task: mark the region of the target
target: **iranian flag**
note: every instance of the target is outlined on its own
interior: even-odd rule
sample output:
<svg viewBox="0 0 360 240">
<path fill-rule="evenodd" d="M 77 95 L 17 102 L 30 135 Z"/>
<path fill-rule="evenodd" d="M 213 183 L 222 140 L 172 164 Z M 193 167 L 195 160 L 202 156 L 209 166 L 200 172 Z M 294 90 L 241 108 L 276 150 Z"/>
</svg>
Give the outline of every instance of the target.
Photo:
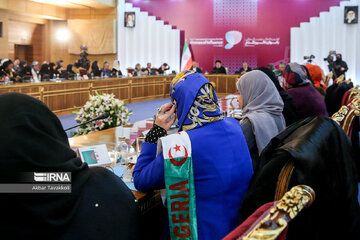
<svg viewBox="0 0 360 240">
<path fill-rule="evenodd" d="M 181 62 L 181 71 L 189 70 L 191 68 L 192 64 L 192 55 L 186 40 L 185 43 L 183 50 Z"/>
</svg>

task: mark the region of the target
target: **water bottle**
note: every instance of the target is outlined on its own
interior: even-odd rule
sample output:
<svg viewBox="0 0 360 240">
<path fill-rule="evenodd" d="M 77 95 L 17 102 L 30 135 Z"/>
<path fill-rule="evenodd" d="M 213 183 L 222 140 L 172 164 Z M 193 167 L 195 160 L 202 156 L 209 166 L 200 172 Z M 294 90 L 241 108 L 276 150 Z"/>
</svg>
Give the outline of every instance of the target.
<svg viewBox="0 0 360 240">
<path fill-rule="evenodd" d="M 6 85 L 10 83 L 10 80 L 8 76 L 6 76 L 5 79 L 4 84 Z"/>
<path fill-rule="evenodd" d="M 127 159 L 129 151 L 129 149 L 128 145 L 125 141 L 125 137 L 120 137 L 119 136 L 118 141 L 115 147 L 116 154 L 115 159 L 116 157 L 116 163 L 126 164 L 127 163 Z"/>
<path fill-rule="evenodd" d="M 94 79 L 94 73 L 91 73 L 91 79 Z"/>
<path fill-rule="evenodd" d="M 104 76 L 103 72 L 101 72 L 101 76 L 99 77 L 103 78 Z"/>
</svg>

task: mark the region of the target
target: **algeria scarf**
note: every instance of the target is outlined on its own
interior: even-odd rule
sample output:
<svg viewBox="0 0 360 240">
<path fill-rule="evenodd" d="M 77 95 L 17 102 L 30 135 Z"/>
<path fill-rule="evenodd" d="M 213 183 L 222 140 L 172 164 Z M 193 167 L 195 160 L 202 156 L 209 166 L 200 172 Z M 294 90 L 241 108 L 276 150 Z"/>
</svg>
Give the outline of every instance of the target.
<svg viewBox="0 0 360 240">
<path fill-rule="evenodd" d="M 188 134 L 184 131 L 177 134 L 170 135 L 161 139 L 163 154 L 164 158 L 165 180 L 169 221 L 171 240 L 187 239 L 198 240 L 196 209 L 196 201 L 194 181 L 191 143 Z"/>
</svg>

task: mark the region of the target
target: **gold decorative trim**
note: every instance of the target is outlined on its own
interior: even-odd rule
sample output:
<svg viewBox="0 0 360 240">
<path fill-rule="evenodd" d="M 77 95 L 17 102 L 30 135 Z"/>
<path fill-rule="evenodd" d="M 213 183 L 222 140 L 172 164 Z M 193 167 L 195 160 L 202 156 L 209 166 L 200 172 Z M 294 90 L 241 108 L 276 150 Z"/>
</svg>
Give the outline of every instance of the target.
<svg viewBox="0 0 360 240">
<path fill-rule="evenodd" d="M 353 100 L 346 106 L 343 105 L 338 112 L 337 112 L 331 117 L 335 122 L 339 124 L 347 135 L 351 134 L 350 133 L 353 121 L 356 116 L 360 116 L 360 94 L 356 94 Z"/>
<path fill-rule="evenodd" d="M 287 227 L 289 222 L 297 216 L 297 214 L 305 208 L 310 206 L 315 199 L 315 194 L 314 190 L 310 187 L 305 185 L 299 185 L 294 187 L 283 196 L 281 200 L 277 202 L 275 206 L 270 209 L 268 214 L 243 237 L 238 239 L 247 240 L 275 240 L 283 231 Z"/>
</svg>

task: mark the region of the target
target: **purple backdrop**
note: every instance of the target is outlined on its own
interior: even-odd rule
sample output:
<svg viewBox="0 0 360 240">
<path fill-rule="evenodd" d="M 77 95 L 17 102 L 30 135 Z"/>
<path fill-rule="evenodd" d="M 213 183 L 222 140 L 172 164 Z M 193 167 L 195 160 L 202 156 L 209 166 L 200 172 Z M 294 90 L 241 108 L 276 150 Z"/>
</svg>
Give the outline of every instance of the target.
<svg viewBox="0 0 360 240">
<path fill-rule="evenodd" d="M 270 0 L 155 0 L 134 0 L 130 1 L 136 7 L 140 7 L 141 11 L 146 11 L 178 29 L 184 31 L 183 35 L 189 42 L 193 57 L 205 71 L 210 72 L 216 59 L 222 60 L 224 66 L 228 67 L 230 73 L 233 73 L 241 67 L 243 61 L 247 61 L 251 67 L 263 66 L 274 62 L 276 66 L 281 61 L 288 62 L 290 57 L 290 28 L 299 26 L 300 22 L 308 22 L 310 17 L 319 16 L 320 11 L 329 11 L 329 7 L 339 5 L 340 0 Z"/>
</svg>

